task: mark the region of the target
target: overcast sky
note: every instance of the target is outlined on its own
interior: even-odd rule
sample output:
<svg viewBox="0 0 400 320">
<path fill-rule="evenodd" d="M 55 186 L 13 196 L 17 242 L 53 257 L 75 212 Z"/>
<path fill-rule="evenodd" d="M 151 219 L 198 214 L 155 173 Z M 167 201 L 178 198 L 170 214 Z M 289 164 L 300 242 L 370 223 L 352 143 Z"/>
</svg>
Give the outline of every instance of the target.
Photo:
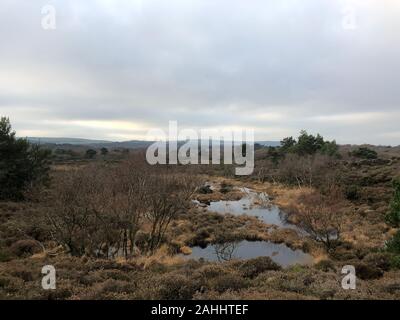
<svg viewBox="0 0 400 320">
<path fill-rule="evenodd" d="M 143 139 L 148 129 L 156 127 L 167 128 L 169 120 L 177 120 L 180 128 L 254 128 L 258 140 L 280 140 L 283 136 L 295 135 L 302 129 L 345 143 L 400 144 L 400 0 L 210 0 L 46 0 L 0 0 L 0 114 L 8 116 L 19 136 L 75 137 L 114 140 Z M 42 29 L 42 7 L 50 3 L 56 10 L 56 30 Z"/>
</svg>

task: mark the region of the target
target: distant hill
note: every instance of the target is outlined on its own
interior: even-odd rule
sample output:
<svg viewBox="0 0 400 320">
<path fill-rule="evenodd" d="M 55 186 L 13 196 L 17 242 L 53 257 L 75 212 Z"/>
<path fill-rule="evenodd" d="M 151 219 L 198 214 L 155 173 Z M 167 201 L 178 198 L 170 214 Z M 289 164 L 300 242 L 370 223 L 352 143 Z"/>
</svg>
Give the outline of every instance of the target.
<svg viewBox="0 0 400 320">
<path fill-rule="evenodd" d="M 273 147 L 277 147 L 281 145 L 282 144 L 278 141 L 256 141 L 256 143 L 257 143 L 264 146 L 269 147 L 269 146 Z"/>
<path fill-rule="evenodd" d="M 86 145 L 99 144 L 112 143 L 111 141 L 101 140 L 82 139 L 80 138 L 64 138 L 42 137 L 27 137 L 28 141 L 33 142 L 31 143 L 50 144 L 55 144 L 59 145 L 63 144 L 80 145 Z"/>
<path fill-rule="evenodd" d="M 119 142 L 103 140 L 84 139 L 78 138 L 65 138 L 43 137 L 27 137 L 28 141 L 45 145 L 58 146 L 64 146 L 68 145 L 77 146 L 85 146 L 95 148 L 103 148 L 103 147 L 111 149 L 133 149 L 146 148 L 154 142 L 152 141 L 134 140 L 128 141 L 123 141 Z M 279 146 L 281 142 L 275 141 L 257 141 L 255 142 L 263 146 Z M 179 144 L 184 142 L 180 142 Z"/>
<path fill-rule="evenodd" d="M 154 141 L 149 141 L 131 140 L 133 141 L 115 142 L 103 143 L 93 144 L 90 146 L 99 147 L 105 147 L 111 149 L 115 148 L 116 149 L 120 148 L 123 149 L 133 149 L 146 148 L 151 145 Z"/>
<path fill-rule="evenodd" d="M 28 141 L 32 143 L 46 145 L 51 148 L 61 147 L 64 148 L 70 146 L 83 147 L 98 148 L 121 149 L 134 149 L 145 148 L 149 146 L 153 141 L 141 141 L 137 140 L 117 142 L 104 140 L 85 139 L 77 138 L 65 138 L 43 137 L 27 137 Z"/>
</svg>

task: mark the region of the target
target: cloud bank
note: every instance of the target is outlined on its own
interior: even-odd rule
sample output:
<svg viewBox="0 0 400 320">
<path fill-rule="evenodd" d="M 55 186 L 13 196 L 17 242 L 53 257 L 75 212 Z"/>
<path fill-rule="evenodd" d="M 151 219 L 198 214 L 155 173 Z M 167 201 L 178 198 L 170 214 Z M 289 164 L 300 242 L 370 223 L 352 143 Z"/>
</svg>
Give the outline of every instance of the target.
<svg viewBox="0 0 400 320">
<path fill-rule="evenodd" d="M 142 0 L 43 1 L 3 0 L 0 9 L 0 114 L 9 116 L 19 135 L 93 138 L 113 140 L 144 139 L 148 129 L 155 127 L 166 129 L 169 120 L 177 120 L 181 128 L 222 128 L 227 127 L 254 128 L 257 140 L 276 140 L 289 135 L 295 135 L 303 128 L 343 143 L 400 144 L 400 37 L 400 1 L 358 0 L 329 1 L 313 0 L 249 0 Z M 44 30 L 41 25 L 43 5 L 52 4 L 56 10 L 56 30 Z"/>
</svg>

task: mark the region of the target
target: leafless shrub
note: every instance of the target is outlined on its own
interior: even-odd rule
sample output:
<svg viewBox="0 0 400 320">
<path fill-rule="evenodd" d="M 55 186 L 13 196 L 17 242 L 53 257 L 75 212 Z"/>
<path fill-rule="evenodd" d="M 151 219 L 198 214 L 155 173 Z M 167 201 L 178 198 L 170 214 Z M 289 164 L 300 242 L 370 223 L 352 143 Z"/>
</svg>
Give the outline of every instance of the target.
<svg viewBox="0 0 400 320">
<path fill-rule="evenodd" d="M 117 255 L 130 256 L 140 251 L 135 245 L 136 234 L 144 226 L 150 230 L 146 245 L 143 249 L 152 253 L 161 244 L 170 223 L 177 215 L 184 212 L 188 207 L 190 198 L 197 188 L 197 181 L 189 174 L 181 174 L 162 167 L 149 167 L 140 155 L 136 155 L 127 161 L 116 166 L 95 164 L 84 168 L 61 173 L 54 187 L 54 195 L 49 207 L 48 217 L 53 238 L 68 249 L 72 255 L 88 255 L 109 258 Z"/>
<path fill-rule="evenodd" d="M 196 190 L 198 185 L 193 177 L 187 175 L 175 174 L 153 174 L 148 177 L 149 181 L 145 198 L 146 208 L 144 216 L 150 223 L 151 227 L 150 236 L 148 245 L 148 249 L 151 253 L 159 246 L 171 221 L 178 215 L 185 212 L 188 208 L 190 199 Z"/>
<path fill-rule="evenodd" d="M 344 222 L 345 222 L 345 213 L 343 208 L 345 208 L 345 201 L 339 189 L 332 189 L 328 195 L 323 195 L 318 192 L 316 192 L 303 196 L 299 205 L 293 210 L 295 213 L 300 226 L 305 230 L 312 239 L 323 244 L 326 248 L 328 250 L 332 249 L 336 243 L 340 240 Z"/>
<path fill-rule="evenodd" d="M 282 183 L 290 185 L 295 185 L 299 187 L 330 187 L 338 184 L 341 178 L 341 175 L 339 163 L 337 159 L 319 153 L 312 155 L 300 155 L 289 153 L 277 163 L 275 163 L 268 159 L 262 159 L 257 161 L 254 174 L 260 182 L 270 181 L 274 183 Z"/>
</svg>

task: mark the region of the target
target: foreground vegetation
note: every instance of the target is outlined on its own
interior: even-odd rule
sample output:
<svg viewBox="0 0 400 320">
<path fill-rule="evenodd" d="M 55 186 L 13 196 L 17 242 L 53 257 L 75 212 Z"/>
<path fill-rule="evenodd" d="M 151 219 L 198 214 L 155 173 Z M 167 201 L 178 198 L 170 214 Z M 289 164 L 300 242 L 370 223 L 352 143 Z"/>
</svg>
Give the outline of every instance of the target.
<svg viewBox="0 0 400 320">
<path fill-rule="evenodd" d="M 0 177 L 2 181 L 0 208 L 0 298 L 9 299 L 308 299 L 400 299 L 400 293 L 400 179 L 400 152 L 398 148 L 340 146 L 303 131 L 297 139 L 287 137 L 278 148 L 259 147 L 256 153 L 256 167 L 253 176 L 235 178 L 232 166 L 148 166 L 141 150 L 116 156 L 113 150 L 84 151 L 81 159 L 74 161 L 58 159 L 49 167 L 50 152 L 16 138 L 7 119 L 1 120 L 0 143 L 1 158 Z M 218 263 L 190 260 L 183 256 L 191 252 L 190 247 L 229 243 L 242 240 L 261 240 L 282 243 L 311 254 L 316 262 L 310 266 L 297 265 L 284 269 L 267 256 L 243 261 L 230 260 Z M 244 186 L 269 194 L 274 203 L 286 212 L 288 220 L 304 231 L 301 235 L 290 229 L 280 229 L 249 216 L 219 215 L 193 203 L 195 199 L 205 204 L 210 201 L 240 199 L 243 195 L 236 187 Z M 41 269 L 46 264 L 55 265 L 57 272 L 57 289 L 51 292 L 40 289 Z M 358 277 L 356 290 L 342 290 L 341 285 L 341 267 L 354 264 Z M 217 188 L 213 190 L 208 186 L 211 181 Z"/>
<path fill-rule="evenodd" d="M 380 256 L 372 255 L 368 256 L 365 266 L 361 274 L 363 278 L 357 281 L 357 290 L 343 290 L 340 285 L 341 281 L 340 268 L 333 262 L 320 262 L 315 267 L 296 266 L 283 270 L 266 257 L 243 261 L 231 261 L 223 263 L 210 263 L 199 261 L 188 261 L 164 257 L 159 252 L 156 256 L 126 261 L 80 258 L 63 255 L 55 258 L 34 257 L 15 260 L 0 265 L 0 297 L 4 299 L 16 298 L 31 299 L 378 299 L 399 299 L 400 286 L 397 271 L 383 271 L 387 268 Z M 41 280 L 40 270 L 44 264 L 51 264 L 55 266 L 58 278 L 57 289 L 53 291 L 42 290 L 39 284 Z M 371 271 L 372 268 L 380 273 L 385 275 L 376 275 L 376 271 Z"/>
</svg>

